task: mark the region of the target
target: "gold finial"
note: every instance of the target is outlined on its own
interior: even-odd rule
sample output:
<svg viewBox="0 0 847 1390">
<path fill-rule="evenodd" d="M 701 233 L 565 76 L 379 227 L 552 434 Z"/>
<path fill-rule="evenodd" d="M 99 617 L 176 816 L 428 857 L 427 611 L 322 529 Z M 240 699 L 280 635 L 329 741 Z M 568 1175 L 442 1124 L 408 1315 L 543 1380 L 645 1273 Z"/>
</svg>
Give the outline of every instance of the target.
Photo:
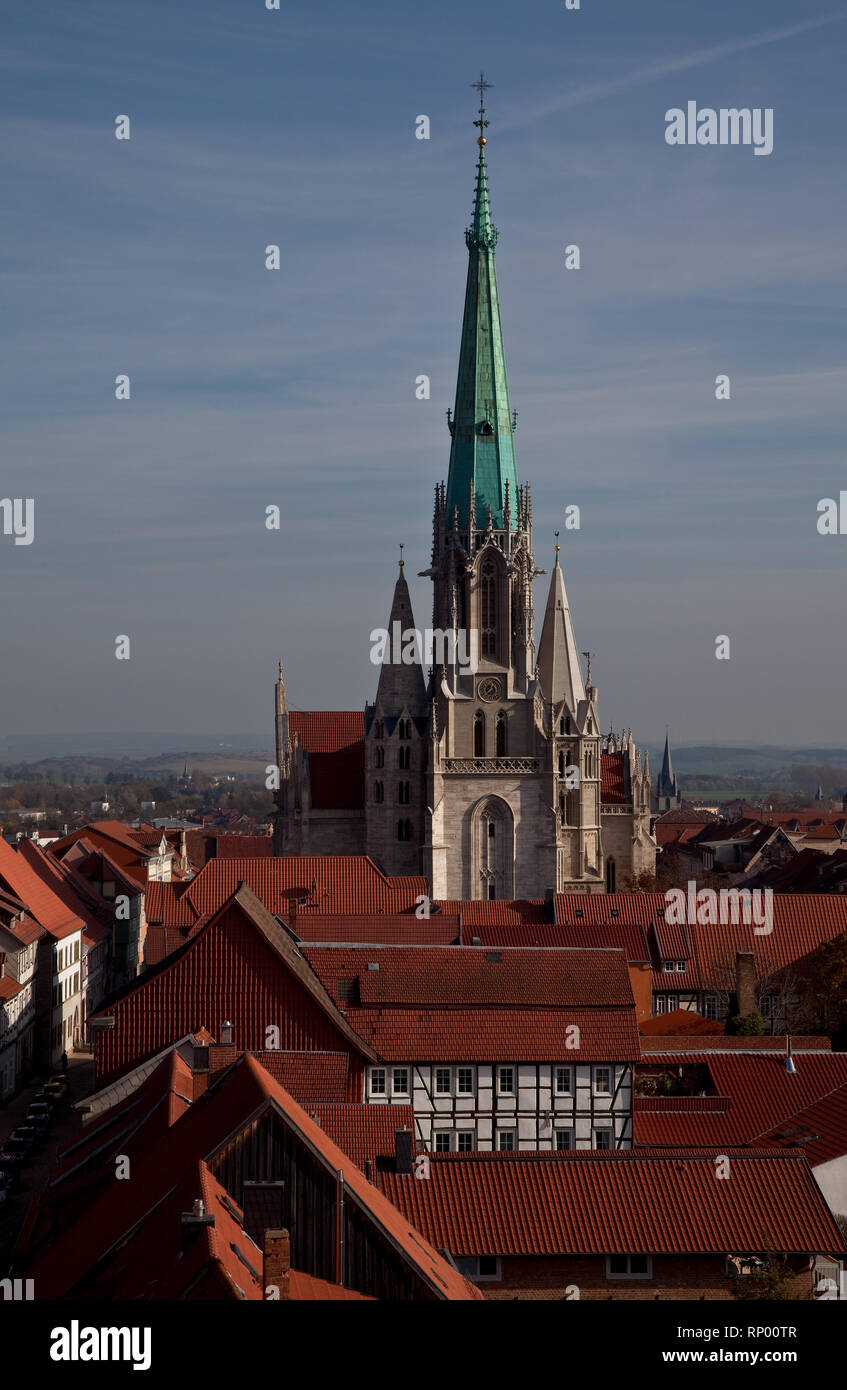
<svg viewBox="0 0 847 1390">
<path fill-rule="evenodd" d="M 559 532 L 557 529 L 554 534 L 556 542 L 554 548 L 556 558 L 555 562 L 558 567 L 558 556 L 560 551 L 560 547 L 558 543 Z"/>
<path fill-rule="evenodd" d="M 402 542 L 399 546 L 400 552 L 399 567 L 401 570 L 404 566 L 403 553 L 404 545 Z"/>
</svg>

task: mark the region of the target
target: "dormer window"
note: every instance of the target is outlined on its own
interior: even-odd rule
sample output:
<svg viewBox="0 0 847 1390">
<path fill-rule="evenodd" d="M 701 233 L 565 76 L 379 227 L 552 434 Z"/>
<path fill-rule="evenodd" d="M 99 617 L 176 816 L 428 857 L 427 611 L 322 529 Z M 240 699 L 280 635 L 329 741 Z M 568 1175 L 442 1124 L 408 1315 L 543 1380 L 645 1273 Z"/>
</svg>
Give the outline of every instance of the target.
<svg viewBox="0 0 847 1390">
<path fill-rule="evenodd" d="M 487 437 L 493 435 L 493 429 L 491 423 L 486 419 L 480 423 L 478 432 L 482 436 Z"/>
</svg>

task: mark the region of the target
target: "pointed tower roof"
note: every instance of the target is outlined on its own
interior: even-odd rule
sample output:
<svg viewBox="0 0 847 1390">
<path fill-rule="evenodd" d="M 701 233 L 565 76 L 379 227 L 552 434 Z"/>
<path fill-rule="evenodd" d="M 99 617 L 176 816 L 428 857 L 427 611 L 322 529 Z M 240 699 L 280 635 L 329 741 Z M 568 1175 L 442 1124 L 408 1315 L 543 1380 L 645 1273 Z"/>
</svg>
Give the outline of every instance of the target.
<svg viewBox="0 0 847 1390">
<path fill-rule="evenodd" d="M 559 548 L 557 544 L 555 564 L 551 578 L 537 659 L 537 672 L 542 694 L 545 699 L 558 703 L 565 700 L 569 709 L 575 712 L 579 703 L 587 699 L 562 571 L 559 562 Z"/>
<path fill-rule="evenodd" d="M 672 794 L 675 787 L 675 781 L 673 772 L 671 754 L 669 744 L 669 733 L 666 729 L 666 737 L 662 765 L 659 777 L 659 794 Z"/>
<path fill-rule="evenodd" d="M 408 585 L 404 576 L 404 560 L 399 560 L 399 572 L 394 591 L 388 626 L 389 642 L 388 656 L 394 658 L 381 665 L 376 704 L 383 712 L 398 715 L 406 708 L 411 713 L 423 713 L 426 703 L 426 689 L 420 661 L 407 662 L 400 660 L 403 646 L 402 633 L 415 627 Z"/>
<path fill-rule="evenodd" d="M 490 506 L 494 528 L 503 529 L 508 482 L 510 523 L 515 526 L 518 489 L 513 440 L 514 423 L 510 412 L 494 260 L 498 233 L 491 220 L 485 154 L 484 90 L 489 86 L 482 76 L 476 85 L 480 90 L 478 157 L 472 222 L 465 234 L 469 257 L 454 415 L 450 425 L 452 439 L 445 514 L 451 518 L 457 508 L 460 525 L 468 525 L 470 495 L 477 517 L 486 518 Z"/>
</svg>

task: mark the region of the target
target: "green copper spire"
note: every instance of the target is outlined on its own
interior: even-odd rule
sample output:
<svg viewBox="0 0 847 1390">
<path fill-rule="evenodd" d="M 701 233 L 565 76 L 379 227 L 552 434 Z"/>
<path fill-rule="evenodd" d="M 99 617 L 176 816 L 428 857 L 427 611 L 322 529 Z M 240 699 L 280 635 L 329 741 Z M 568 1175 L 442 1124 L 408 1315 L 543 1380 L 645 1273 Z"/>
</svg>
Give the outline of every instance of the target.
<svg viewBox="0 0 847 1390">
<path fill-rule="evenodd" d="M 509 494 L 510 526 L 516 525 L 518 489 L 513 442 L 515 422 L 510 412 L 494 260 L 498 232 L 492 223 L 487 184 L 484 129 L 490 124 L 485 118 L 484 91 L 490 86 L 481 74 L 479 82 L 471 84 L 480 90 L 479 117 L 474 123 L 480 130 L 473 220 L 465 235 L 469 258 L 454 417 L 449 423 L 452 439 L 446 502 L 446 523 L 450 529 L 457 509 L 460 526 L 467 526 L 471 488 L 477 527 L 486 528 L 490 508 L 494 529 L 504 529 L 507 483 Z"/>
</svg>

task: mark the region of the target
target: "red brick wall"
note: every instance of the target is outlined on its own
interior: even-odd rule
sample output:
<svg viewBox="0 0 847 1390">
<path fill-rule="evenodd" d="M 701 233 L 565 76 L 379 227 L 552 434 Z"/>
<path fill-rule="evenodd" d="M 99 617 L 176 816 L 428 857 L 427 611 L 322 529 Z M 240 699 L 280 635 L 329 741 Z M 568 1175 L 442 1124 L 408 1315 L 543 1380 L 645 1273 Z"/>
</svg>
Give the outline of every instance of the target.
<svg viewBox="0 0 847 1390">
<path fill-rule="evenodd" d="M 725 1258 L 716 1256 L 652 1257 L 652 1279 L 605 1279 L 605 1257 L 544 1258 L 502 1258 L 502 1282 L 481 1281 L 479 1287 L 487 1299 L 498 1300 L 514 1299 L 561 1300 L 568 1298 L 568 1285 L 578 1285 L 580 1300 L 654 1300 L 658 1294 L 659 1300 L 728 1300 L 734 1297 L 732 1279 L 725 1274 Z M 806 1297 L 811 1289 L 810 1261 L 798 1258 L 791 1262 L 794 1273 L 792 1285 L 795 1296 Z"/>
</svg>

